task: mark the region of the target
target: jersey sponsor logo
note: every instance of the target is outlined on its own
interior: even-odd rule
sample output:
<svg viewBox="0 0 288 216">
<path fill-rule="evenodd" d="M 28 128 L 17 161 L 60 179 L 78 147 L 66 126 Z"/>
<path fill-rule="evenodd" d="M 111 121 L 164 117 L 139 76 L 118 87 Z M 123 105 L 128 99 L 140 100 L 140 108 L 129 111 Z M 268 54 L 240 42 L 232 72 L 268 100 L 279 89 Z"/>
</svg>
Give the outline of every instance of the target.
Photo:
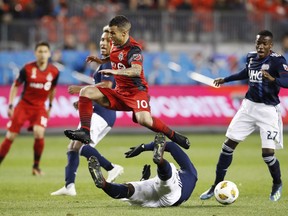
<svg viewBox="0 0 288 216">
<path fill-rule="evenodd" d="M 283 64 L 283 66 L 284 70 L 288 71 L 288 66 L 285 64 Z"/>
<path fill-rule="evenodd" d="M 134 61 L 141 61 L 142 59 L 142 55 L 140 54 L 133 54 L 132 59 Z"/>
<path fill-rule="evenodd" d="M 121 52 L 120 54 L 119 52 L 118 58 L 121 62 L 123 59 L 123 55 L 124 57 L 123 52 Z"/>
<path fill-rule="evenodd" d="M 262 72 L 257 70 L 249 70 L 249 81 L 252 82 L 261 83 L 262 81 Z"/>
<path fill-rule="evenodd" d="M 117 69 L 126 69 L 126 66 L 125 65 L 121 63 L 117 63 Z"/>
<path fill-rule="evenodd" d="M 37 83 L 31 82 L 29 86 L 32 88 L 39 89 L 44 89 L 45 91 L 49 91 L 51 89 L 52 83 L 50 82 L 46 82 L 45 84 L 41 83 Z"/>
</svg>

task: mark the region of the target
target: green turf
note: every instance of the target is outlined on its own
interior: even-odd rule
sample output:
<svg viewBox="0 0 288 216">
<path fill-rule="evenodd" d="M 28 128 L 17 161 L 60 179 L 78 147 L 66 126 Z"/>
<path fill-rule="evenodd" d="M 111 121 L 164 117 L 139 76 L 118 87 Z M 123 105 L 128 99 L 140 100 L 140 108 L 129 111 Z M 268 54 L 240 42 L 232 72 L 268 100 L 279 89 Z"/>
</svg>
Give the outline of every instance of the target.
<svg viewBox="0 0 288 216">
<path fill-rule="evenodd" d="M 46 175 L 42 177 L 35 177 L 31 175 L 32 159 L 32 146 L 33 138 L 29 136 L 19 136 L 15 141 L 7 157 L 1 166 L 0 173 L 0 215 L 54 215 L 116 215 L 154 215 L 194 215 L 201 216 L 244 215 L 262 215 L 287 215 L 288 209 L 288 201 L 287 182 L 288 176 L 287 170 L 288 162 L 286 149 L 276 152 L 281 164 L 284 188 L 281 200 L 273 204 L 268 198 L 271 188 L 271 178 L 261 156 L 260 138 L 257 134 L 251 136 L 239 146 L 234 155 L 234 160 L 226 177 L 237 184 L 240 192 L 238 200 L 232 205 L 224 206 L 216 202 L 214 198 L 207 201 L 199 201 L 199 195 L 211 185 L 214 179 L 215 167 L 224 137 L 223 133 L 219 135 L 211 134 L 190 134 L 189 137 L 192 143 L 191 147 L 187 152 L 198 170 L 199 180 L 194 192 L 189 200 L 179 207 L 152 209 L 130 206 L 126 203 L 119 200 L 113 200 L 102 191 L 94 186 L 87 169 L 87 164 L 84 158 L 81 159 L 76 181 L 77 197 L 53 197 L 49 194 L 64 185 L 64 170 L 66 163 L 66 147 L 69 141 L 63 136 L 46 136 L 46 146 L 42 161 L 41 166 Z M 123 153 L 131 146 L 145 142 L 150 142 L 153 138 L 153 134 L 149 133 L 145 135 L 108 135 L 97 147 L 101 153 L 113 162 L 123 165 L 126 171 L 116 182 L 122 182 L 140 179 L 142 167 L 146 162 L 152 165 L 152 175 L 155 175 L 155 166 L 153 165 L 151 152 L 146 152 L 135 158 L 125 159 Z"/>
</svg>

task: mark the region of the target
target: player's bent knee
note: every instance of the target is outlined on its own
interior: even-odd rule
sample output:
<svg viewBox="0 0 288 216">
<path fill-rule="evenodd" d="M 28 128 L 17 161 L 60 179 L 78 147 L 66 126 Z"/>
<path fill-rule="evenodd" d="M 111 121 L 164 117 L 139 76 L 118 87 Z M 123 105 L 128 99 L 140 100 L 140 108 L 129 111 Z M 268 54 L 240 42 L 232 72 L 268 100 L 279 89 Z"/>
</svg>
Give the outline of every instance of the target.
<svg viewBox="0 0 288 216">
<path fill-rule="evenodd" d="M 74 151 L 79 152 L 80 149 L 83 144 L 84 143 L 82 143 L 78 141 L 73 141 L 75 140 L 71 141 L 69 145 L 68 146 L 68 151 Z"/>
</svg>

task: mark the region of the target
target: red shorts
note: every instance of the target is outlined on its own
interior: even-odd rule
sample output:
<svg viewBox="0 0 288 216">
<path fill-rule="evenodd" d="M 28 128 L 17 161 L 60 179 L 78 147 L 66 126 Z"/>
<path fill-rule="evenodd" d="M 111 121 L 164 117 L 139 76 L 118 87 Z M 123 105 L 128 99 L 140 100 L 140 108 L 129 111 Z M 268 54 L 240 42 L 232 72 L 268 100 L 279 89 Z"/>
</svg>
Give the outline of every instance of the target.
<svg viewBox="0 0 288 216">
<path fill-rule="evenodd" d="M 104 88 L 98 87 L 98 88 L 101 92 L 101 93 L 107 97 L 110 103 L 109 109 L 111 109 L 119 111 L 133 111 L 133 113 L 136 113 L 142 111 L 146 111 L 150 112 L 150 108 L 149 101 L 150 97 L 147 92 L 143 91 L 138 91 L 134 93 L 127 95 L 123 95 L 118 93 L 116 90 L 108 88 Z"/>
<path fill-rule="evenodd" d="M 24 105 L 20 103 L 15 107 L 13 115 L 11 119 L 7 124 L 8 130 L 15 133 L 19 133 L 22 127 L 27 120 L 29 122 L 28 129 L 30 129 L 35 125 L 39 125 L 43 127 L 47 127 L 48 115 L 47 111 L 45 107 L 41 108 L 37 108 L 30 106 Z"/>
</svg>

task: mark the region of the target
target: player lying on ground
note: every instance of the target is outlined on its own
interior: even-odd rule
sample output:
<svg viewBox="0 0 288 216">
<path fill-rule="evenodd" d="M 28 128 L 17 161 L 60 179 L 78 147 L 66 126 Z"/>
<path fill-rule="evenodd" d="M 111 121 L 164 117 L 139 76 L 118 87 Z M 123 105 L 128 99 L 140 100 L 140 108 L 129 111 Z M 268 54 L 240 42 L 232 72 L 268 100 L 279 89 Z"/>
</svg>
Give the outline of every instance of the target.
<svg viewBox="0 0 288 216">
<path fill-rule="evenodd" d="M 135 157 L 144 151 L 153 151 L 153 161 L 157 166 L 157 174 L 154 178 L 146 180 L 134 182 L 130 182 L 123 184 L 110 183 L 105 180 L 102 174 L 99 162 L 96 157 L 91 157 L 88 163 L 88 167 L 94 182 L 97 187 L 102 189 L 107 194 L 111 197 L 116 199 L 120 199 L 124 198 L 133 205 L 139 205 L 143 207 L 158 207 L 177 206 L 189 199 L 195 187 L 197 180 L 197 171 L 187 155 L 178 145 L 173 142 L 165 142 L 165 136 L 161 133 L 157 133 L 154 141 L 149 144 L 142 144 L 136 147 L 132 147 L 131 150 L 125 153 L 127 158 Z M 174 164 L 169 162 L 163 158 L 164 151 L 169 152 L 180 167 L 180 170 L 177 170 Z"/>
<path fill-rule="evenodd" d="M 281 87 L 288 88 L 288 67 L 284 57 L 272 51 L 273 41 L 273 36 L 270 31 L 264 30 L 257 34 L 255 43 L 256 45 L 256 52 L 251 52 L 247 54 L 246 67 L 238 73 L 225 78 L 217 78 L 214 82 L 217 87 L 226 82 L 249 79 L 249 88 L 239 110 L 232 120 L 226 132 L 226 139 L 222 146 L 222 151 L 220 155 L 216 169 L 216 177 L 214 183 L 211 188 L 204 192 L 199 198 L 205 200 L 211 198 L 214 194 L 214 189 L 217 184 L 224 179 L 228 168 L 232 162 L 233 153 L 238 144 L 246 139 L 256 128 L 260 128 L 260 135 L 262 143 L 262 156 L 264 161 L 267 165 L 273 180 L 272 190 L 269 199 L 272 201 L 277 201 L 281 198 L 282 185 L 280 165 L 275 155 L 275 149 L 279 149 L 283 148 L 283 127 L 280 106 L 280 101 L 278 95 Z"/>
</svg>

